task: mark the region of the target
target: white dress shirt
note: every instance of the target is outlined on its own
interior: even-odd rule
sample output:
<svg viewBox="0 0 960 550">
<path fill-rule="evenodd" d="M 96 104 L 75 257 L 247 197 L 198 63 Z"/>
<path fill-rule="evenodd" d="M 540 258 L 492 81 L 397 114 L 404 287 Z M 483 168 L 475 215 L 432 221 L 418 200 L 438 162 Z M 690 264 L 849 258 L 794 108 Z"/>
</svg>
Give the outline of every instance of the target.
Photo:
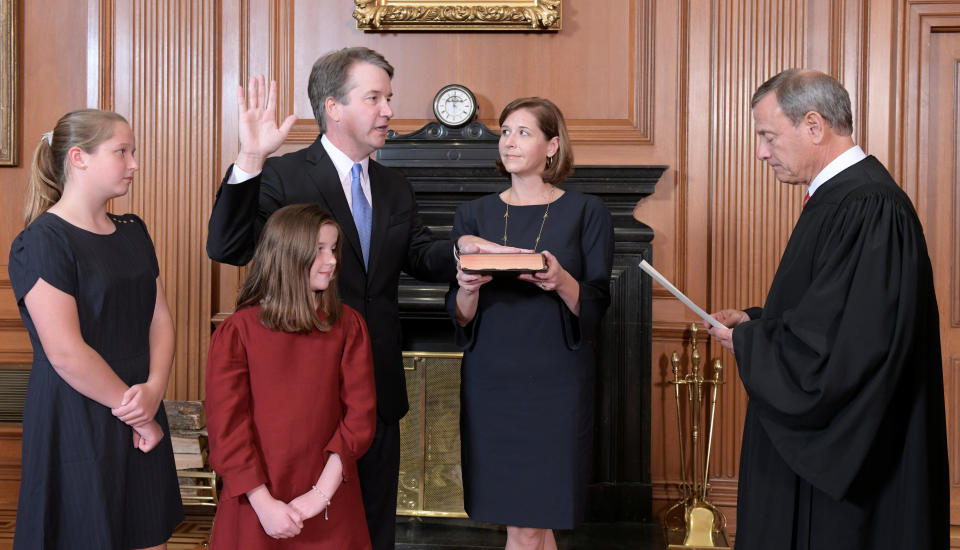
<svg viewBox="0 0 960 550">
<path fill-rule="evenodd" d="M 353 208 L 352 201 L 352 179 L 351 172 L 354 161 L 332 144 L 325 134 L 321 138 L 321 143 L 331 160 L 338 174 L 346 200 L 352 212 Z M 368 173 L 369 157 L 364 157 L 360 163 L 362 167 L 361 174 L 361 186 L 364 194 L 371 206 L 371 212 L 373 207 L 369 176 Z M 233 168 L 226 184 L 235 184 L 244 182 L 258 175 L 260 173 L 247 173 L 234 164 Z"/>
<path fill-rule="evenodd" d="M 817 189 L 823 184 L 844 170 L 866 158 L 867 154 L 857 145 L 855 145 L 837 157 L 821 170 L 811 182 L 808 188 L 807 192 L 811 198 Z"/>
</svg>

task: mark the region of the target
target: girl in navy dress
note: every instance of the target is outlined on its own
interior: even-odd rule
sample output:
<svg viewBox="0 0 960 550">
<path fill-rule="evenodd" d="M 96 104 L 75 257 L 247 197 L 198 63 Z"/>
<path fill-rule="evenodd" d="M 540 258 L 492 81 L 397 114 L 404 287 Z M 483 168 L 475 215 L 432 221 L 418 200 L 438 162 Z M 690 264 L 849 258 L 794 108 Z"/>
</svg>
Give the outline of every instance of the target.
<svg viewBox="0 0 960 550">
<path fill-rule="evenodd" d="M 81 109 L 67 114 L 43 137 L 33 156 L 25 215 L 26 228 L 13 241 L 9 262 L 9 274 L 22 319 L 30 335 L 34 356 L 24 411 L 22 469 L 14 549 L 96 548 L 121 550 L 162 547 L 184 516 L 163 403 L 174 352 L 173 324 L 162 287 L 156 255 L 144 222 L 134 214 L 116 215 L 107 212 L 107 201 L 127 194 L 137 170 L 134 134 L 124 118 L 113 112 Z"/>
</svg>

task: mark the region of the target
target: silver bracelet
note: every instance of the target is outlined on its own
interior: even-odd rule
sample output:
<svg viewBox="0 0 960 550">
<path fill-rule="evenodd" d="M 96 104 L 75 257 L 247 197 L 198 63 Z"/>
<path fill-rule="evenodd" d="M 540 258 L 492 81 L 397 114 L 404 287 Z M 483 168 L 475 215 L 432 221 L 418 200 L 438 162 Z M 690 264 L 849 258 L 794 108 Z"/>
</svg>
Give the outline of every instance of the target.
<svg viewBox="0 0 960 550">
<path fill-rule="evenodd" d="M 324 510 L 324 519 L 328 521 L 328 511 L 331 504 L 330 498 L 324 493 L 315 485 L 313 484 L 312 489 L 317 492 L 326 503 Z"/>
<path fill-rule="evenodd" d="M 453 255 L 455 260 L 459 265 L 460 259 L 460 250 L 457 242 L 455 241 L 453 244 Z"/>
</svg>

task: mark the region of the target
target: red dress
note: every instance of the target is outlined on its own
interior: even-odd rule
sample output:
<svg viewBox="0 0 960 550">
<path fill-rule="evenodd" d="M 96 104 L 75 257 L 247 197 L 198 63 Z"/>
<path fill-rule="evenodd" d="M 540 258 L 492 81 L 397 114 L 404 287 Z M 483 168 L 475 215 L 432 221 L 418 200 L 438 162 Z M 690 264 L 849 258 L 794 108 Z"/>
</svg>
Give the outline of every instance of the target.
<svg viewBox="0 0 960 550">
<path fill-rule="evenodd" d="M 375 432 L 375 389 L 370 342 L 365 323 L 356 311 L 344 305 L 342 319 L 327 332 L 291 333 L 268 329 L 258 321 L 259 307 L 243 308 L 225 320 L 212 336 L 206 375 L 206 405 L 211 465 L 224 481 L 211 539 L 211 549 L 300 549 L 363 550 L 371 548 L 355 463 L 369 447 Z M 342 457 L 344 481 L 331 499 L 328 521 L 322 514 L 305 521 L 301 533 L 292 539 L 276 540 L 266 534 L 244 493 L 264 483 L 275 498 L 287 502 L 311 489 L 321 473 L 331 452 Z"/>
</svg>

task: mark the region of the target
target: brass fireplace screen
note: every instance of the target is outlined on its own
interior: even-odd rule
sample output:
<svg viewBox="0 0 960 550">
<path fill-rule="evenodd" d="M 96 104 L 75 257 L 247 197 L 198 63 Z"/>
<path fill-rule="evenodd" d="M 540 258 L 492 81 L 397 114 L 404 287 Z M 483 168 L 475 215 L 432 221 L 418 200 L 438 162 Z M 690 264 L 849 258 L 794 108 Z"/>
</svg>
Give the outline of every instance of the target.
<svg viewBox="0 0 960 550">
<path fill-rule="evenodd" d="M 461 353 L 405 352 L 403 359 L 410 405 L 410 410 L 400 423 L 401 437 L 401 455 L 397 512 L 402 515 L 425 516 L 466 517 L 463 506 L 463 487 L 461 465 L 461 445 L 459 421 L 460 405 L 460 375 Z"/>
</svg>

